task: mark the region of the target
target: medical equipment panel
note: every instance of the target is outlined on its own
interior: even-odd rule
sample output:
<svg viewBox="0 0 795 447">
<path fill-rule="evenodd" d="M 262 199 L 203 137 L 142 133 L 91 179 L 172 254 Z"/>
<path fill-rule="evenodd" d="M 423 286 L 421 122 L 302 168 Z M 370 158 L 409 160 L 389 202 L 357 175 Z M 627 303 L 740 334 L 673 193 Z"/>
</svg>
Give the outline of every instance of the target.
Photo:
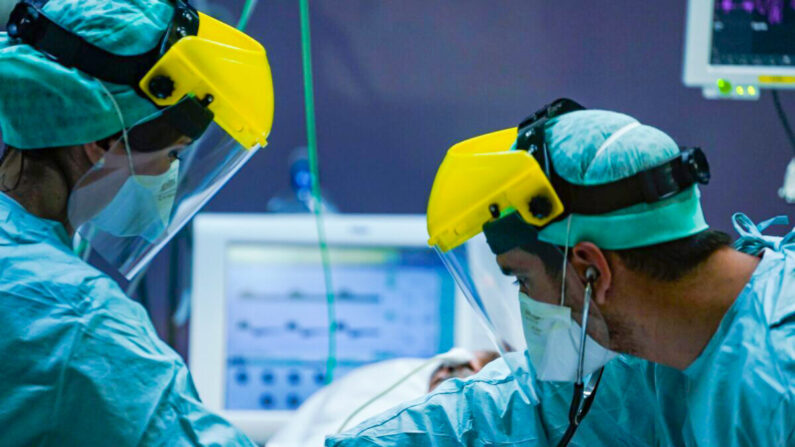
<svg viewBox="0 0 795 447">
<path fill-rule="evenodd" d="M 315 391 L 326 384 L 326 368 L 329 349 L 329 325 L 321 259 L 318 248 L 314 245 L 253 243 L 242 241 L 228 243 L 225 266 L 226 320 L 226 408 L 236 410 L 293 410 Z M 455 292 L 453 280 L 430 249 L 417 247 L 332 246 L 330 250 L 336 318 L 335 337 L 336 341 L 334 377 L 338 378 L 353 369 L 366 364 L 401 357 L 429 357 L 452 348 L 453 339 L 453 303 Z"/>
<path fill-rule="evenodd" d="M 795 88 L 795 3 L 789 0 L 689 0 L 683 78 L 685 85 L 702 87 L 705 97 L 733 99 L 758 99 L 761 88 L 776 89 Z"/>
<path fill-rule="evenodd" d="M 329 315 L 315 219 L 312 214 L 204 214 L 194 219 L 190 316 L 189 364 L 199 395 L 207 408 L 219 412 L 257 442 L 263 442 L 292 416 L 293 410 L 327 382 L 326 369 L 329 358 Z M 456 346 L 471 350 L 492 349 L 493 344 L 436 254 L 428 247 L 425 215 L 352 215 L 328 214 L 324 220 L 330 256 L 336 326 L 333 377 L 338 378 L 359 366 L 396 357 L 427 358 Z"/>
</svg>

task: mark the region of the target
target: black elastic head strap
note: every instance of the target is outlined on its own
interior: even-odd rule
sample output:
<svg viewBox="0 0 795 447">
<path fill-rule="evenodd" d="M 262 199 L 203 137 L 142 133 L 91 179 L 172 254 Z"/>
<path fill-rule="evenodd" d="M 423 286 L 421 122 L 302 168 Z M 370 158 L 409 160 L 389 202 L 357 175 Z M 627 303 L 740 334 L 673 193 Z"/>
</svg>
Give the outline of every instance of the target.
<svg viewBox="0 0 795 447">
<path fill-rule="evenodd" d="M 682 148 L 680 154 L 670 160 L 629 177 L 605 184 L 584 186 L 571 183 L 556 175 L 553 181 L 553 186 L 564 205 L 567 215 L 571 213 L 590 215 L 604 214 L 641 203 L 653 203 L 670 198 L 695 184 L 707 184 L 710 179 L 709 166 L 706 157 L 700 148 Z"/>
<path fill-rule="evenodd" d="M 547 121 L 573 111 L 584 110 L 583 106 L 569 99 L 562 98 L 546 105 L 520 123 L 516 143 L 516 149 L 529 151 L 545 171 L 554 189 L 564 206 L 564 212 L 549 223 L 561 221 L 571 214 L 596 215 L 608 213 L 641 203 L 654 203 L 671 197 L 696 184 L 707 184 L 710 179 L 709 165 L 701 148 L 682 148 L 679 155 L 659 165 L 640 172 L 632 176 L 608 183 L 597 185 L 579 185 L 568 182 L 557 173 L 548 154 L 544 130 Z M 530 251 L 545 255 L 552 255 L 544 251 L 545 243 L 538 240 L 538 232 L 544 227 L 535 227 L 525 222 L 517 212 L 501 217 L 495 215 L 495 220 L 485 223 L 483 230 L 492 252 L 498 255 L 517 247 L 529 247 Z"/>
<path fill-rule="evenodd" d="M 531 115 L 524 119 L 518 126 L 518 131 L 516 143 L 516 149 L 527 151 L 535 157 L 539 164 L 545 171 L 548 177 L 552 176 L 551 161 L 548 156 L 545 137 L 545 124 L 551 119 L 570 112 L 586 109 L 582 105 L 568 98 L 560 98 L 544 106 Z"/>
<path fill-rule="evenodd" d="M 18 3 L 11 13 L 7 27 L 7 31 L 10 37 L 20 40 L 38 50 L 65 67 L 76 68 L 103 81 L 131 86 L 138 91 L 138 83 L 170 46 L 179 39 L 188 35 L 195 35 L 198 31 L 198 12 L 184 1 L 176 1 L 172 22 L 158 45 L 143 54 L 128 56 L 116 55 L 90 43 L 78 35 L 67 30 L 48 18 L 41 10 L 49 0 L 25 0 Z"/>
<path fill-rule="evenodd" d="M 92 44 L 78 35 L 67 30 L 46 16 L 42 10 L 49 0 L 23 0 L 17 4 L 11 14 L 7 27 L 8 35 L 29 45 L 65 67 L 76 68 L 103 81 L 130 86 L 143 98 L 150 99 L 139 89 L 139 82 L 169 48 L 181 38 L 199 33 L 199 13 L 184 0 L 175 1 L 171 23 L 156 46 L 143 54 L 128 56 L 114 54 Z M 144 152 L 160 150 L 186 136 L 193 140 L 198 139 L 213 119 L 213 113 L 206 108 L 213 98 L 209 96 L 200 101 L 192 96 L 186 96 L 174 105 L 164 108 L 158 117 L 134 127 L 130 131 L 128 138 L 133 149 Z M 174 89 L 174 81 L 163 76 L 154 76 L 148 87 L 154 96 L 168 97 Z"/>
<path fill-rule="evenodd" d="M 185 0 L 178 0 L 174 2 L 174 12 L 171 23 L 165 33 L 161 43 L 160 52 L 162 56 L 171 46 L 184 37 L 197 35 L 199 28 L 199 18 L 198 11 L 194 8 Z"/>
<path fill-rule="evenodd" d="M 697 183 L 706 184 L 710 178 L 709 166 L 706 157 L 700 148 L 684 148 L 679 155 L 668 161 L 627 178 L 604 184 L 583 186 L 571 183 L 561 177 L 554 168 L 545 139 L 545 124 L 551 119 L 567 113 L 585 109 L 582 105 L 570 99 L 560 98 L 541 108 L 520 123 L 516 143 L 516 149 L 529 151 L 545 171 L 553 187 L 564 205 L 564 213 L 555 220 L 559 221 L 572 213 L 591 215 L 604 214 L 641 203 L 652 203 L 669 198 Z"/>
</svg>

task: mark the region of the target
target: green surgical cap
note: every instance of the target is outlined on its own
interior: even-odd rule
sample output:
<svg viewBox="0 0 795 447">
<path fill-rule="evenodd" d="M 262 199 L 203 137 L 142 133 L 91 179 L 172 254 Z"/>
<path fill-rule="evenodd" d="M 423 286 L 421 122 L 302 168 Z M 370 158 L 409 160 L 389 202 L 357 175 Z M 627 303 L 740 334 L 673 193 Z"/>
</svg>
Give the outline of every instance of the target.
<svg viewBox="0 0 795 447">
<path fill-rule="evenodd" d="M 668 161 L 680 153 L 680 149 L 671 137 L 655 128 L 641 124 L 632 117 L 614 112 L 598 110 L 585 110 L 565 114 L 546 123 L 545 136 L 554 169 L 564 179 L 577 185 L 596 185 L 623 179 Z M 586 215 L 572 214 L 567 218 L 549 225 L 539 233 L 539 240 L 562 246 L 572 246 L 581 241 L 589 241 L 604 249 L 620 250 L 657 244 L 691 236 L 708 228 L 701 208 L 699 191 L 695 185 L 671 198 L 650 204 L 643 203 L 602 215 Z"/>
<path fill-rule="evenodd" d="M 129 86 L 107 83 L 103 83 L 77 69 L 67 68 L 51 60 L 33 48 L 8 37 L 7 33 L 0 33 L 0 130 L 6 144 L 22 149 L 44 148 L 84 144 L 110 136 L 156 112 L 157 108 L 148 100 L 140 96 Z M 147 52 L 158 44 L 172 17 L 172 6 L 164 0 L 51 0 L 42 8 L 48 18 L 93 44 L 113 53 L 121 55 L 133 55 Z M 106 90 L 112 95 L 122 114 L 122 122 Z"/>
</svg>

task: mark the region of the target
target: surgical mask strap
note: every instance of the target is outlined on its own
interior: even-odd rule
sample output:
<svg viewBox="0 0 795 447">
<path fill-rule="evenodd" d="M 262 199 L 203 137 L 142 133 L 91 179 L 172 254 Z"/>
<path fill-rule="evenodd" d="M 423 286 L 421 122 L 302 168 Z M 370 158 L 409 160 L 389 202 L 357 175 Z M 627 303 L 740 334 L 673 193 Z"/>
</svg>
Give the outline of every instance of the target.
<svg viewBox="0 0 795 447">
<path fill-rule="evenodd" d="M 121 110 L 116 100 L 104 84 L 103 82 L 96 80 L 97 82 L 110 100 L 121 124 L 122 128 L 122 136 L 127 154 L 130 171 L 131 176 L 135 174 L 127 131 L 127 127 Z"/>
<path fill-rule="evenodd" d="M 565 241 L 563 262 L 562 269 L 561 292 L 560 302 L 560 306 L 564 305 L 565 296 L 565 292 L 566 276 L 568 256 L 570 232 L 571 229 L 572 215 L 569 215 L 567 221 L 566 239 Z"/>
</svg>

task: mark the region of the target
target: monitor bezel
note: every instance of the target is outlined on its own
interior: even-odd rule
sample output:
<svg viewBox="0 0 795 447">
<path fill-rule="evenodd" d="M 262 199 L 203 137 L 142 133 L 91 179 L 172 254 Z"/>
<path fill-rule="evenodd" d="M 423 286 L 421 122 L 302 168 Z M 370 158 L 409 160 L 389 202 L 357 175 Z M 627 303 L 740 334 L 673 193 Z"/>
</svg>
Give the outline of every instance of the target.
<svg viewBox="0 0 795 447">
<path fill-rule="evenodd" d="M 788 88 L 795 88 L 795 82 L 765 82 L 759 77 L 795 77 L 795 66 L 791 67 L 736 65 L 711 65 L 710 58 L 714 9 L 714 0 L 688 0 L 687 15 L 684 49 L 683 81 L 686 86 L 695 87 L 714 87 L 719 79 L 727 79 L 733 84 L 753 85 L 761 87 L 772 87 L 777 89 Z"/>
<path fill-rule="evenodd" d="M 279 244 L 316 244 L 316 226 L 314 214 L 225 214 L 203 213 L 196 217 L 193 224 L 193 270 L 191 300 L 191 318 L 188 353 L 190 370 L 202 401 L 208 409 L 218 412 L 239 428 L 256 442 L 263 442 L 290 419 L 292 411 L 267 410 L 225 410 L 226 394 L 226 303 L 224 299 L 224 265 L 227 247 L 231 243 L 239 244 L 243 241 Z M 328 243 L 332 245 L 363 246 L 428 247 L 425 215 L 377 215 L 329 214 L 323 219 Z M 454 345 L 470 349 L 493 349 L 489 337 L 457 288 L 454 306 Z"/>
</svg>

